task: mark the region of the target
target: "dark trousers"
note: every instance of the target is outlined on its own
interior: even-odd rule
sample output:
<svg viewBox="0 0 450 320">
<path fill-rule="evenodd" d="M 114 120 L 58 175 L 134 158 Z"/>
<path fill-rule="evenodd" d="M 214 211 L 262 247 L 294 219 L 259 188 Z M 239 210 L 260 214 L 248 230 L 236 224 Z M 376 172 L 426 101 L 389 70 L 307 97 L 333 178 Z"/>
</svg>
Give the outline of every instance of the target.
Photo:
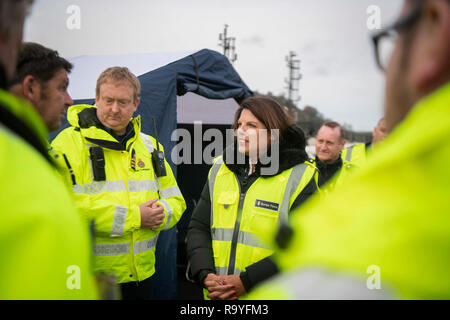
<svg viewBox="0 0 450 320">
<path fill-rule="evenodd" d="M 122 300 L 151 300 L 152 294 L 151 277 L 139 282 L 135 282 L 121 283 L 120 285 L 122 297 Z"/>
</svg>

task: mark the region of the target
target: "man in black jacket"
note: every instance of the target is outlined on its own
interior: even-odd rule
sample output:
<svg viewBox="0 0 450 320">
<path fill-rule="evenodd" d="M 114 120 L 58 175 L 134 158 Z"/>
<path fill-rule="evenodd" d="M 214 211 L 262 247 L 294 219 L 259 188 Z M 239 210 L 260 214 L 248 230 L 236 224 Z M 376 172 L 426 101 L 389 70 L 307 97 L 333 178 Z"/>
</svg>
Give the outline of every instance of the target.
<svg viewBox="0 0 450 320">
<path fill-rule="evenodd" d="M 339 123 L 332 121 L 324 123 L 319 130 L 316 137 L 316 156 L 315 160 L 316 166 L 319 171 L 319 178 L 318 183 L 320 187 L 326 183 L 329 180 L 342 168 L 343 162 L 340 155 L 342 150 L 344 147 L 346 142 L 343 136 L 343 128 Z"/>
</svg>

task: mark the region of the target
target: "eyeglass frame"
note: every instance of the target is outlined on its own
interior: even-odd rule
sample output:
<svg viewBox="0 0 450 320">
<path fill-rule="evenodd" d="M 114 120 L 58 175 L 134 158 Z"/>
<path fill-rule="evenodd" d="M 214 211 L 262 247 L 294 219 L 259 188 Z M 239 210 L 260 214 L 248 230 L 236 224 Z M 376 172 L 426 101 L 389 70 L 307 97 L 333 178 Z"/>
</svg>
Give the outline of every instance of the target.
<svg viewBox="0 0 450 320">
<path fill-rule="evenodd" d="M 409 15 L 402 19 L 395 22 L 389 26 L 371 36 L 374 47 L 375 57 L 377 65 L 381 71 L 385 72 L 385 67 L 382 65 L 379 52 L 379 43 L 381 38 L 391 35 L 393 31 L 399 32 L 413 25 L 418 21 L 422 14 L 423 10 L 423 1 L 419 1 L 419 5 L 416 6 Z"/>
</svg>

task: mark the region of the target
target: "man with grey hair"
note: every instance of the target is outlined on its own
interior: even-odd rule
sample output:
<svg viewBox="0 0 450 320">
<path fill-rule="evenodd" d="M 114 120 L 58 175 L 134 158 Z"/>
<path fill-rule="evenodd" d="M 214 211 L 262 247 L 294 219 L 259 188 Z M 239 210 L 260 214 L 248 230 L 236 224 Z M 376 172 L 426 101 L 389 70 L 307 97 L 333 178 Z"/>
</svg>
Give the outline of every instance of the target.
<svg viewBox="0 0 450 320">
<path fill-rule="evenodd" d="M 7 90 L 15 69 L 18 49 L 22 39 L 23 24 L 31 1 L 25 0 L 1 0 L 0 5 L 0 190 L 2 197 L 0 204 L 0 268 L 0 299 L 96 299 L 98 294 L 90 266 L 90 244 L 87 226 L 83 224 L 77 213 L 71 196 L 55 169 L 55 165 L 48 154 L 47 129 L 41 116 L 26 102 L 9 94 Z"/>
</svg>

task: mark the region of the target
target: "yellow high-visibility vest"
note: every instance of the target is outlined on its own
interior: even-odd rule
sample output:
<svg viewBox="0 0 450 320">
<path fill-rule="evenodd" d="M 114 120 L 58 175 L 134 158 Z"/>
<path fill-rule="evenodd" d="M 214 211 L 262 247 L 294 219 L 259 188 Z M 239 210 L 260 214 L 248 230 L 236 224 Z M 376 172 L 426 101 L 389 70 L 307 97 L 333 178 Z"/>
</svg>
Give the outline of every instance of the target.
<svg viewBox="0 0 450 320">
<path fill-rule="evenodd" d="M 273 254 L 273 249 L 260 241 L 261 234 L 268 232 L 274 232 L 281 223 L 287 223 L 290 207 L 301 192 L 314 177 L 316 169 L 310 162 L 304 162 L 282 172 L 275 176 L 267 177 L 259 177 L 249 188 L 246 193 L 242 193 L 236 176 L 222 161 L 222 157 L 218 157 L 209 173 L 208 180 L 210 192 L 212 209 L 211 214 L 211 225 L 212 243 L 216 272 L 223 275 L 230 274 L 240 274 L 248 266 Z"/>
<path fill-rule="evenodd" d="M 342 160 L 351 163 L 360 167 L 366 162 L 366 145 L 363 143 L 359 143 L 361 144 L 356 144 L 347 148 L 344 148 L 341 152 L 341 156 Z"/>
<path fill-rule="evenodd" d="M 353 173 L 357 167 L 350 162 L 346 160 L 342 160 L 342 166 L 340 170 L 328 181 L 319 189 L 319 192 L 323 195 L 325 195 L 341 185 L 348 179 L 349 175 Z M 312 162 L 315 167 L 316 164 L 316 157 L 312 157 Z M 320 171 L 319 174 L 320 176 Z"/>
</svg>

